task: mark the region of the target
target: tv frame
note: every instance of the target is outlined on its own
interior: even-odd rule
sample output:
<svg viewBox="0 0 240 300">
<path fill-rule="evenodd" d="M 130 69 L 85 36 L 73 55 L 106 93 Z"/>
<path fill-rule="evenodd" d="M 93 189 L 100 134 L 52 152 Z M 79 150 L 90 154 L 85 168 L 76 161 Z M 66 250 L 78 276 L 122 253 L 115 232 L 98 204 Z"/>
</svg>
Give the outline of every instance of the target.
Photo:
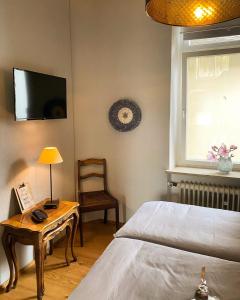
<svg viewBox="0 0 240 300">
<path fill-rule="evenodd" d="M 67 119 L 68 114 L 67 97 L 67 78 L 48 74 L 34 71 L 26 69 L 16 68 L 18 67 L 13 67 L 12 71 L 13 77 L 13 85 L 14 103 L 14 113 L 15 121 L 19 122 L 24 121 L 34 121 L 41 120 L 63 120 Z M 22 71 L 36 74 L 40 75 L 44 75 L 61 79 L 65 79 L 66 87 L 66 117 L 62 118 L 17 118 L 16 113 L 16 96 L 15 81 L 15 77 L 14 70 L 18 70 Z"/>
</svg>

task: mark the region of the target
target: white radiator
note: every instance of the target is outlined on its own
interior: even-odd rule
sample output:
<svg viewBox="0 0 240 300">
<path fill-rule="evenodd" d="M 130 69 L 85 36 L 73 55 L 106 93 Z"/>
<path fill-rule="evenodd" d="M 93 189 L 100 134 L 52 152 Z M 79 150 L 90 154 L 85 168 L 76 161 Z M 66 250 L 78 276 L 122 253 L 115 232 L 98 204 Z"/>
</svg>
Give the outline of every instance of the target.
<svg viewBox="0 0 240 300">
<path fill-rule="evenodd" d="M 179 202 L 186 204 L 222 209 L 236 211 L 240 212 L 240 188 L 228 186 L 215 185 L 211 184 L 206 184 L 190 182 L 183 181 L 176 184 L 179 190 Z"/>
</svg>

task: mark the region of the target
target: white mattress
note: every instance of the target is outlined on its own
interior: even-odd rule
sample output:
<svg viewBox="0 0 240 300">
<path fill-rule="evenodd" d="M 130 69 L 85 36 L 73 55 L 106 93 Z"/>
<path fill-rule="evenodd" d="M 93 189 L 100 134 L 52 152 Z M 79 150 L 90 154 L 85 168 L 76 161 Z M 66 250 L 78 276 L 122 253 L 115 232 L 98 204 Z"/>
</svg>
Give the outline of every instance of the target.
<svg viewBox="0 0 240 300">
<path fill-rule="evenodd" d="M 240 263 L 228 261 L 163 246 L 142 241 L 124 238 L 112 240 L 113 241 L 98 260 L 88 274 L 82 281 L 69 298 L 71 300 L 171 300 L 175 299 L 180 300 L 189 300 L 193 298 L 195 290 L 200 280 L 200 273 L 202 266 L 206 265 L 207 273 L 207 281 L 212 295 L 219 296 L 221 300 L 240 300 Z"/>
<path fill-rule="evenodd" d="M 147 241 L 192 252 L 225 259 L 240 262 L 240 212 L 225 211 L 218 209 L 207 208 L 169 202 L 156 201 L 154 202 L 148 202 L 144 203 L 128 222 L 116 233 L 115 237 L 125 237 Z"/>
</svg>

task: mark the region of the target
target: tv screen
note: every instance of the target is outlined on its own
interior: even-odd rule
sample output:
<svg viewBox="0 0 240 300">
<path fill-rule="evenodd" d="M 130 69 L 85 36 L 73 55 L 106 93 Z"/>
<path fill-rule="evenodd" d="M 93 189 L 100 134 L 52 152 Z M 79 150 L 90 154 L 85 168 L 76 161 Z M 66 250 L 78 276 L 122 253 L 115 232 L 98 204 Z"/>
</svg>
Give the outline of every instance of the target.
<svg viewBox="0 0 240 300">
<path fill-rule="evenodd" d="M 67 118 L 66 83 L 66 79 L 64 78 L 48 75 L 20 69 L 15 68 L 13 69 L 14 79 L 15 105 L 15 116 L 16 120 L 33 120 L 56 119 L 60 119 Z"/>
</svg>

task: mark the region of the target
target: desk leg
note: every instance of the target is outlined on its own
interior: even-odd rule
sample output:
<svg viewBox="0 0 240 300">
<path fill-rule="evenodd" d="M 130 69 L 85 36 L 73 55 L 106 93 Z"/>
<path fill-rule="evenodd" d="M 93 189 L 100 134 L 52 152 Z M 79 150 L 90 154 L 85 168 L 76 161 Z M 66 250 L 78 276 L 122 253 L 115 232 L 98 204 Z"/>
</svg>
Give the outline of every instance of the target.
<svg viewBox="0 0 240 300">
<path fill-rule="evenodd" d="M 49 243 L 49 255 L 51 256 L 53 253 L 53 243 L 54 245 L 53 240 L 50 240 Z"/>
<path fill-rule="evenodd" d="M 11 252 L 13 260 L 13 262 L 15 270 L 15 278 L 13 283 L 13 287 L 14 289 L 16 288 L 19 276 L 19 270 L 17 258 L 15 250 L 15 246 L 16 242 L 15 242 L 14 238 L 12 238 L 11 247 Z"/>
<path fill-rule="evenodd" d="M 44 244 L 41 240 L 41 238 L 39 238 L 39 240 L 35 243 L 34 247 L 35 257 L 36 270 L 37 288 L 37 298 L 38 300 L 42 300 L 42 298 L 44 294 L 44 280 L 43 273 L 44 255 Z"/>
<path fill-rule="evenodd" d="M 7 286 L 5 291 L 8 292 L 10 291 L 13 285 L 13 284 L 15 273 L 13 260 L 11 248 L 12 246 L 12 238 L 9 233 L 5 230 L 4 231 L 2 238 L 2 242 L 3 246 L 7 259 L 9 265 L 10 273 L 10 277 L 9 282 Z"/>
<path fill-rule="evenodd" d="M 67 226 L 66 229 L 66 238 L 65 253 L 65 257 L 67 265 L 68 267 L 70 264 L 68 257 L 68 248 L 70 239 L 72 235 L 72 229 L 71 225 L 69 226 Z"/>
<path fill-rule="evenodd" d="M 79 220 L 79 216 L 78 212 L 75 212 L 74 217 L 72 232 L 71 239 L 71 251 L 73 259 L 73 261 L 77 261 L 77 257 L 74 252 L 74 244 L 77 231 Z"/>
<path fill-rule="evenodd" d="M 47 252 L 46 247 L 47 249 L 46 243 L 43 243 L 42 250 L 42 260 L 41 258 L 42 262 L 42 273 L 43 271 L 42 276 L 42 290 L 43 296 L 45 292 L 44 277 L 44 266 L 46 254 L 47 253 L 46 250 Z"/>
</svg>

